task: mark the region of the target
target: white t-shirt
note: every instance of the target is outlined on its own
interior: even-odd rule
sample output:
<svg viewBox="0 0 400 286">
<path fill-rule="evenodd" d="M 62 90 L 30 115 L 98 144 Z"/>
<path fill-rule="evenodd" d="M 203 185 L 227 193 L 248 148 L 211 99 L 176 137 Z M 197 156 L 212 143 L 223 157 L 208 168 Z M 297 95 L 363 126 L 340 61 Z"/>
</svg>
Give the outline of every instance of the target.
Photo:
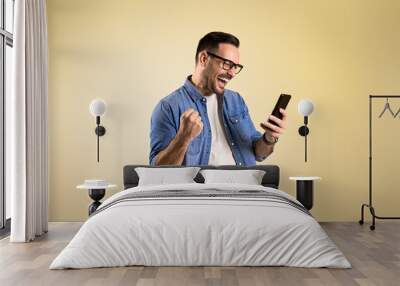
<svg viewBox="0 0 400 286">
<path fill-rule="evenodd" d="M 216 94 L 209 95 L 211 96 L 206 96 L 207 102 L 207 108 L 208 118 L 210 123 L 212 136 L 211 145 L 211 150 L 209 160 L 209 165 L 236 165 L 236 164 L 224 133 L 218 114 L 218 100 Z"/>
</svg>

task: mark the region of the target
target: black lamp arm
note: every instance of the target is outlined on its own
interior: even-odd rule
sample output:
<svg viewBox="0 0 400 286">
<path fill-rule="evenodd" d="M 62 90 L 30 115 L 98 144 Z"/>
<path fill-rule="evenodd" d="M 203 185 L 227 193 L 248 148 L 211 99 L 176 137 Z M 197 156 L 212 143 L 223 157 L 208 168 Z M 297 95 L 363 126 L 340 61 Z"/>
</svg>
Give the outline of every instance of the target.
<svg viewBox="0 0 400 286">
<path fill-rule="evenodd" d="M 307 127 L 308 123 L 308 116 L 304 116 L 304 125 L 299 128 L 298 131 L 301 136 L 305 137 L 305 162 L 307 162 L 307 136 L 309 133 L 309 128 Z"/>
<path fill-rule="evenodd" d="M 96 123 L 97 127 L 95 129 L 95 133 L 97 136 L 97 162 L 99 162 L 99 137 L 104 135 L 106 133 L 106 129 L 102 126 L 100 124 L 100 116 L 96 116 Z"/>
</svg>

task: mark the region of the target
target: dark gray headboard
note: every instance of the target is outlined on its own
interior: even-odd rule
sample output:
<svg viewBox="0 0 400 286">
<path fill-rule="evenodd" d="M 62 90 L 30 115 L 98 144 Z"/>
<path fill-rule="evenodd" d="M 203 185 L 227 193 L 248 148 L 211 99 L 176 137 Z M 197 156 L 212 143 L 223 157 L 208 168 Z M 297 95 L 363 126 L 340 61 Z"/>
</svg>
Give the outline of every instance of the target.
<svg viewBox="0 0 400 286">
<path fill-rule="evenodd" d="M 278 189 L 279 185 L 279 167 L 276 165 L 258 165 L 246 167 L 242 167 L 230 165 L 225 166 L 197 166 L 203 169 L 220 169 L 231 170 L 254 169 L 267 171 L 263 178 L 262 183 L 263 186 L 270 187 Z M 137 165 L 125 165 L 123 171 L 123 175 L 124 189 L 135 187 L 138 185 L 139 178 L 137 174 L 134 169 L 137 167 L 147 167 L 154 168 L 173 167 L 178 168 L 182 166 L 161 166 Z M 204 183 L 204 179 L 200 173 L 196 176 L 195 181 L 199 183 Z"/>
</svg>

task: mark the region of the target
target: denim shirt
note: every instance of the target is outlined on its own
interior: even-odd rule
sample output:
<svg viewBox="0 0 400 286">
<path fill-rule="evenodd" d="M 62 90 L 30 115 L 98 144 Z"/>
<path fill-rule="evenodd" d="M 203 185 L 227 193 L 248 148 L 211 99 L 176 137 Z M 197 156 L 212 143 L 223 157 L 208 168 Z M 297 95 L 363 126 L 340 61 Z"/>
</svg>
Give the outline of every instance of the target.
<svg viewBox="0 0 400 286">
<path fill-rule="evenodd" d="M 167 147 L 176 135 L 180 125 L 180 117 L 187 109 L 192 108 L 197 111 L 201 117 L 203 124 L 203 128 L 201 132 L 190 144 L 184 158 L 183 165 L 189 166 L 196 165 L 208 165 L 211 148 L 211 129 L 207 113 L 206 97 L 199 92 L 189 79 L 186 79 L 184 85 L 161 100 L 154 109 L 151 119 L 150 144 L 151 149 L 149 159 L 151 165 L 155 165 L 155 160 L 158 153 Z M 261 161 L 266 158 L 256 157 L 254 150 L 254 143 L 261 138 L 262 134 L 256 130 L 249 114 L 248 109 L 242 97 L 236 92 L 225 89 L 223 96 L 218 95 L 219 116 L 224 130 L 227 141 L 230 147 L 237 166 L 248 166 L 255 165 L 256 161 Z"/>
</svg>

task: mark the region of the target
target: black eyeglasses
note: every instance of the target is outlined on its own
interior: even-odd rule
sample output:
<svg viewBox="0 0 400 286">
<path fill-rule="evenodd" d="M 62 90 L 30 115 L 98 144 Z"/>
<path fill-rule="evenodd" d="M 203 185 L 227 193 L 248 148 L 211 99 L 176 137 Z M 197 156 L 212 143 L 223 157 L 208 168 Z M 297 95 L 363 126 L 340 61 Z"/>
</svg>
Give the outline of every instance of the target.
<svg viewBox="0 0 400 286">
<path fill-rule="evenodd" d="M 234 70 L 235 74 L 237 74 L 243 69 L 243 65 L 237 64 L 229 60 L 212 53 L 208 51 L 206 51 L 208 55 L 209 55 L 218 59 L 222 60 L 223 62 L 222 68 L 225 70 Z"/>
</svg>

